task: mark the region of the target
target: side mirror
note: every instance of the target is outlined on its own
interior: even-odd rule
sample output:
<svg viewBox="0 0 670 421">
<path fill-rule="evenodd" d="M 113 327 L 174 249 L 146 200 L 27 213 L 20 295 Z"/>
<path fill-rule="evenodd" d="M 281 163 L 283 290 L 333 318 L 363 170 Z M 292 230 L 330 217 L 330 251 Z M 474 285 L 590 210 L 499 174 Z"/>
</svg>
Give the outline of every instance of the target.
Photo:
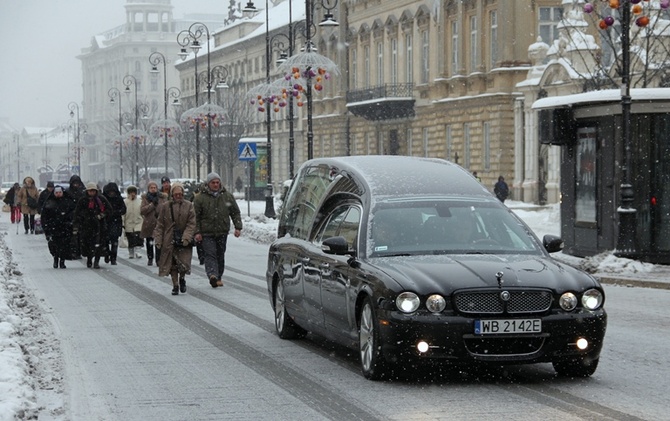
<svg viewBox="0 0 670 421">
<path fill-rule="evenodd" d="M 552 235 L 545 235 L 543 238 L 543 245 L 546 250 L 550 253 L 558 252 L 563 250 L 564 246 L 564 241 L 560 237 Z"/>
<path fill-rule="evenodd" d="M 331 237 L 323 241 L 321 248 L 324 253 L 328 254 L 341 255 L 345 255 L 349 253 L 349 249 L 347 241 L 344 237 L 340 236 Z"/>
</svg>

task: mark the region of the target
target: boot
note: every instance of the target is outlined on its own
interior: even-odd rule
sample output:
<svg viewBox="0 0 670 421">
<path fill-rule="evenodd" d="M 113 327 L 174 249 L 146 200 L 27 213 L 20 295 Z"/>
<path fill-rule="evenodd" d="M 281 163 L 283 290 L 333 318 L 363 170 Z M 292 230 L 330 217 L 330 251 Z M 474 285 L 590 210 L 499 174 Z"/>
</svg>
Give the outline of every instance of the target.
<svg viewBox="0 0 670 421">
<path fill-rule="evenodd" d="M 90 268 L 91 268 L 93 264 L 92 259 L 93 259 L 92 256 L 88 256 L 87 259 L 87 267 Z"/>
<path fill-rule="evenodd" d="M 134 259 L 135 257 L 135 253 L 134 249 L 136 248 L 132 247 L 129 247 L 129 259 Z"/>
<path fill-rule="evenodd" d="M 58 265 L 59 261 L 58 257 L 55 256 L 54 259 L 53 264 L 53 268 L 58 268 Z"/>
<path fill-rule="evenodd" d="M 182 274 L 179 280 L 179 289 L 181 293 L 185 293 L 187 289 L 186 287 L 186 283 L 185 279 Z"/>
<path fill-rule="evenodd" d="M 100 269 L 99 260 L 100 262 L 100 256 L 96 256 L 94 261 L 93 268 L 96 269 Z"/>
<path fill-rule="evenodd" d="M 173 285 L 172 294 L 173 295 L 178 295 L 179 293 L 179 289 L 178 274 L 176 273 L 172 273 L 171 276 Z"/>
<path fill-rule="evenodd" d="M 61 269 L 65 269 L 66 268 L 65 264 L 65 260 L 64 259 L 60 259 L 59 266 Z"/>
<path fill-rule="evenodd" d="M 134 249 L 135 251 L 135 258 L 139 259 L 143 257 L 142 256 L 139 251 L 142 249 L 139 247 L 138 247 Z"/>
<path fill-rule="evenodd" d="M 152 258 L 148 258 L 148 262 L 147 264 L 148 266 L 152 266 L 153 264 L 153 260 Z"/>
</svg>

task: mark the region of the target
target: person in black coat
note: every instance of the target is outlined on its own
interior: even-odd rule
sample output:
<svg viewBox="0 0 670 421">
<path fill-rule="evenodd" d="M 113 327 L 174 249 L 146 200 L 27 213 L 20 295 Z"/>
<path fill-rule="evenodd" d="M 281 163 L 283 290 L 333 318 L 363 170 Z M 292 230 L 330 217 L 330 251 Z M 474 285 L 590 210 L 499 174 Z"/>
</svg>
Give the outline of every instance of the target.
<svg viewBox="0 0 670 421">
<path fill-rule="evenodd" d="M 50 252 L 54 258 L 53 267 L 65 269 L 65 260 L 71 258 L 71 254 L 70 245 L 74 210 L 75 206 L 71 199 L 61 186 L 55 186 L 53 191 L 46 199 L 42 208 L 41 219 Z"/>
<path fill-rule="evenodd" d="M 112 181 L 103 187 L 103 195 L 109 202 L 111 206 L 111 214 L 107 221 L 107 230 L 108 238 L 106 246 L 105 262 L 112 265 L 116 265 L 118 247 L 119 243 L 119 238 L 122 234 L 123 230 L 123 222 L 122 217 L 126 212 L 126 206 L 117 184 Z"/>
<path fill-rule="evenodd" d="M 40 192 L 38 199 L 38 206 L 37 210 L 41 215 L 43 207 L 47 199 L 52 193 L 54 189 L 54 184 L 51 180 L 47 184 L 46 189 Z"/>
<path fill-rule="evenodd" d="M 72 175 L 69 181 L 69 186 L 66 191 L 69 197 L 73 202 L 74 205 L 76 205 L 80 199 L 86 195 L 86 190 L 82 181 L 79 175 Z M 72 242 L 73 247 L 72 254 L 74 259 L 80 259 L 81 257 L 80 242 L 78 238 L 75 238 Z"/>
<path fill-rule="evenodd" d="M 75 209 L 73 227 L 73 235 L 79 235 L 79 240 L 82 256 L 87 256 L 87 267 L 96 269 L 100 269 L 99 262 L 100 258 L 106 251 L 106 246 L 108 237 L 107 222 L 111 215 L 112 211 L 112 207 L 108 200 L 98 192 L 97 184 L 89 182 L 86 186 L 86 195 L 78 201 Z"/>
<path fill-rule="evenodd" d="M 507 184 L 505 181 L 503 175 L 499 176 L 498 181 L 495 185 L 494 188 L 494 192 L 496 196 L 503 204 L 508 197 L 509 193 L 509 189 Z"/>
</svg>

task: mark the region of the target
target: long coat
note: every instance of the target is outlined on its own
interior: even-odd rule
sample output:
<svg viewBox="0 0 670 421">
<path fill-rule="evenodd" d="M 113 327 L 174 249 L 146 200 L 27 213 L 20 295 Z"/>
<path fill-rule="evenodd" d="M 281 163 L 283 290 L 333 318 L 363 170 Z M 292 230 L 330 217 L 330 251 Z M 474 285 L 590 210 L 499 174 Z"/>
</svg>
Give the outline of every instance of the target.
<svg viewBox="0 0 670 421">
<path fill-rule="evenodd" d="M 45 235 L 48 241 L 49 249 L 52 255 L 65 259 L 71 259 L 71 247 L 70 243 L 73 226 L 73 218 L 75 205 L 65 191 L 63 196 L 59 198 L 52 193 L 47 197 L 42 208 L 41 219 Z"/>
<path fill-rule="evenodd" d="M 152 196 L 148 193 L 142 195 L 141 214 L 144 218 L 142 228 L 140 234 L 141 238 L 152 238 L 156 226 L 156 222 L 161 205 L 167 202 L 167 198 L 164 193 L 158 192 L 157 194 L 157 203 L 151 200 L 149 200 Z"/>
<path fill-rule="evenodd" d="M 160 258 L 158 263 L 159 271 L 159 276 L 165 276 L 169 275 L 174 266 L 180 274 L 190 274 L 193 249 L 192 247 L 183 247 L 175 248 L 172 243 L 174 230 L 175 226 L 181 230 L 183 240 L 192 241 L 195 233 L 196 222 L 194 208 L 192 203 L 183 199 L 178 202 L 171 200 L 160 207 L 156 225 L 153 234 L 156 245 L 161 249 Z"/>
<path fill-rule="evenodd" d="M 106 250 L 106 242 L 108 237 L 107 228 L 107 221 L 112 212 L 112 208 L 109 202 L 103 195 L 97 194 L 91 197 L 87 194 L 77 202 L 74 216 L 73 229 L 78 231 L 82 255 L 89 257 L 95 256 L 98 247 L 102 253 Z"/>
<path fill-rule="evenodd" d="M 39 198 L 39 192 L 32 177 L 26 177 L 23 181 L 23 187 L 19 190 L 17 194 L 18 202 L 21 207 L 21 213 L 31 215 L 35 215 L 39 212 L 37 208 L 32 208 L 28 206 L 28 196 L 31 196 L 37 202 Z"/>
<path fill-rule="evenodd" d="M 112 182 L 104 186 L 103 191 L 103 195 L 109 202 L 111 206 L 111 213 L 108 219 L 107 223 L 108 239 L 115 242 L 121 236 L 123 228 L 122 219 L 126 212 L 126 206 L 118 188 L 117 184 Z"/>
<path fill-rule="evenodd" d="M 140 232 L 143 224 L 143 218 L 141 214 L 141 206 L 142 200 L 138 195 L 133 201 L 129 196 L 124 200 L 126 207 L 126 212 L 123 218 L 123 224 L 124 228 L 127 233 L 132 232 Z"/>
</svg>

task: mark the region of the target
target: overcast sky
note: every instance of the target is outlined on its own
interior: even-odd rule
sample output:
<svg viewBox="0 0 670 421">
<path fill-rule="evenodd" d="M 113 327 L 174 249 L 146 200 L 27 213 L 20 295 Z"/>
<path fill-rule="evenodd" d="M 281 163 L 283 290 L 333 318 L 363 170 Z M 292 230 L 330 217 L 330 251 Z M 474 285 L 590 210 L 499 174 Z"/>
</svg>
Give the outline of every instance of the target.
<svg viewBox="0 0 670 421">
<path fill-rule="evenodd" d="M 89 46 L 91 36 L 125 23 L 125 0 L 0 0 L 0 36 L 3 51 L 0 67 L 0 119 L 5 120 L 17 130 L 27 127 L 58 127 L 69 118 L 68 104 L 72 101 L 81 102 L 82 98 L 81 79 L 81 62 L 75 57 L 81 53 L 81 49 Z M 174 18 L 182 18 L 185 13 L 203 13 L 226 14 L 228 0 L 172 0 Z"/>
</svg>

